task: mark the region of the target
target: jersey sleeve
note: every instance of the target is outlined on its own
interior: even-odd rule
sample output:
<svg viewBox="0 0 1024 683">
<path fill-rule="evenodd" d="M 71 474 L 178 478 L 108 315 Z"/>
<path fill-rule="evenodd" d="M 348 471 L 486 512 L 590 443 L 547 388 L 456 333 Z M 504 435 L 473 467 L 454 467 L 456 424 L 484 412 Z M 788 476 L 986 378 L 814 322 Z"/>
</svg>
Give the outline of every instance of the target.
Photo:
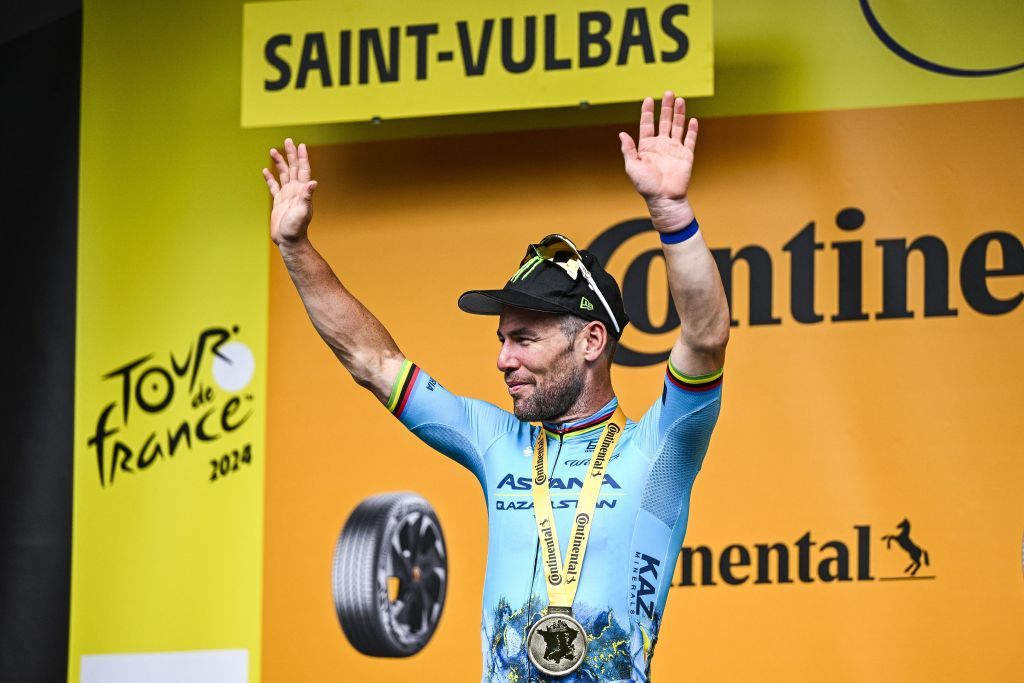
<svg viewBox="0 0 1024 683">
<path fill-rule="evenodd" d="M 678 370 L 670 361 L 667 366 L 661 396 L 642 418 L 639 425 L 641 435 L 653 453 L 662 455 L 669 451 L 675 453 L 679 465 L 696 472 L 700 467 L 708 447 L 711 435 L 718 418 L 722 393 L 723 370 L 700 376 L 688 376 Z"/>
<path fill-rule="evenodd" d="M 486 489 L 486 476 L 483 458 L 489 447 L 501 436 L 517 428 L 520 422 L 510 413 L 484 401 L 462 397 L 448 391 L 418 366 L 406 359 L 395 381 L 387 405 L 388 410 L 415 435 L 431 447 L 469 469 Z"/>
</svg>

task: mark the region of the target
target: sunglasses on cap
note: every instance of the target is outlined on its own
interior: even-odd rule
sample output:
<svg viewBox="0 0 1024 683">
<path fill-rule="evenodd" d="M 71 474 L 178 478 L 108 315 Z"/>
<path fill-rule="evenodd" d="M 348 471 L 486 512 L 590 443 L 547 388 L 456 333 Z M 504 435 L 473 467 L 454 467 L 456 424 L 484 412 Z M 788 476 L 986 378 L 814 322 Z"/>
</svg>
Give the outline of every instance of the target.
<svg viewBox="0 0 1024 683">
<path fill-rule="evenodd" d="M 510 281 L 515 282 L 521 278 L 526 278 L 540 263 L 547 261 L 560 267 L 574 282 L 581 274 L 588 286 L 594 293 L 608 314 L 617 335 L 621 333 L 621 327 L 609 304 L 600 290 L 590 272 L 584 264 L 583 256 L 571 240 L 559 234 L 550 234 L 542 239 L 539 243 L 531 244 L 526 255 Z"/>
</svg>

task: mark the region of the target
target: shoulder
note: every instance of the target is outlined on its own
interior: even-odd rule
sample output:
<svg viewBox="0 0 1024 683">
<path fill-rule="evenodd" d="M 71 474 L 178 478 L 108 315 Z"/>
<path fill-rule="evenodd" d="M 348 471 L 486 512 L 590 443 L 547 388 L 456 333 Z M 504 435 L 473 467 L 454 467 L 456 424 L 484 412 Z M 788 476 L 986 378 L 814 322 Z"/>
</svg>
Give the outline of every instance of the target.
<svg viewBox="0 0 1024 683">
<path fill-rule="evenodd" d="M 671 362 L 666 365 L 661 394 L 636 424 L 636 439 L 653 452 L 665 443 L 666 439 L 685 439 L 688 433 L 696 432 L 709 434 L 717 419 L 721 399 L 724 374 L 722 369 L 699 376 L 688 375 L 681 372 Z"/>
</svg>

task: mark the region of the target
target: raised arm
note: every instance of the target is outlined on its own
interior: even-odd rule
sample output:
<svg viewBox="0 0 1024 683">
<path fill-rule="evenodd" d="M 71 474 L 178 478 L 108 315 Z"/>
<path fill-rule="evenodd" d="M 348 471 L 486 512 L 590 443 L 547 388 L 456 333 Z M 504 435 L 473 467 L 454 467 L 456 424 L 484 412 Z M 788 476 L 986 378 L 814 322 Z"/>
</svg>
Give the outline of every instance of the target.
<svg viewBox="0 0 1024 683">
<path fill-rule="evenodd" d="M 685 125 L 685 102 L 668 91 L 663 97 L 657 133 L 655 127 L 653 98 L 646 98 L 642 104 L 638 144 L 625 132 L 619 134 L 626 171 L 637 190 L 646 202 L 655 228 L 661 234 L 671 294 L 682 323 L 680 337 L 673 346 L 670 357 L 672 364 L 685 375 L 697 376 L 717 371 L 723 367 L 730 322 L 727 300 L 715 262 L 699 230 L 695 230 L 694 214 L 687 195 L 692 169 L 699 122 L 693 118 Z"/>
<path fill-rule="evenodd" d="M 270 223 L 271 238 L 278 248 L 292 280 L 315 328 L 357 383 L 367 388 L 383 403 L 387 403 L 394 381 L 405 359 L 388 331 L 341 283 L 329 265 L 310 243 L 307 233 L 312 214 L 312 197 L 318 182 L 312 180 L 308 152 L 304 143 L 297 146 L 289 137 L 284 144 L 286 159 L 276 148 L 269 151 L 277 171 L 277 178 L 265 167 L 262 172 L 273 198 L 273 207 Z"/>
</svg>

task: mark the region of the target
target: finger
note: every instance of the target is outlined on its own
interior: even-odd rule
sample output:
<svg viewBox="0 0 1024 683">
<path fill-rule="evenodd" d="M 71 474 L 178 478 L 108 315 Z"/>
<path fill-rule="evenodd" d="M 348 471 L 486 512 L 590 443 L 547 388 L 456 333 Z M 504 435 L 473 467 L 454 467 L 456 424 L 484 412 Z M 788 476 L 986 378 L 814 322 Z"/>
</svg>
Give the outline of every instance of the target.
<svg viewBox="0 0 1024 683">
<path fill-rule="evenodd" d="M 275 163 L 275 166 L 279 177 L 279 181 L 281 185 L 288 183 L 290 179 L 287 165 L 284 159 L 280 153 L 276 148 L 271 148 L 270 154 Z"/>
<path fill-rule="evenodd" d="M 286 138 L 285 143 L 285 148 L 290 178 L 294 179 L 298 177 L 298 168 L 297 153 L 295 145 L 291 138 Z"/>
<path fill-rule="evenodd" d="M 637 159 L 638 157 L 637 149 L 634 141 L 631 136 L 624 132 L 620 132 L 619 136 L 621 147 L 621 151 L 625 160 Z"/>
<path fill-rule="evenodd" d="M 672 126 L 671 138 L 676 141 L 681 141 L 685 128 L 685 103 L 683 98 L 676 98 L 674 104 L 674 112 Z"/>
<path fill-rule="evenodd" d="M 302 182 L 308 182 L 311 178 L 311 169 L 308 156 L 308 151 L 306 145 L 303 143 L 298 146 L 297 154 L 298 156 L 298 179 Z"/>
<path fill-rule="evenodd" d="M 691 118 L 689 122 L 685 139 L 683 143 L 686 148 L 692 153 L 694 152 L 697 140 L 698 132 L 698 120 L 695 118 Z"/>
<path fill-rule="evenodd" d="M 662 99 L 658 134 L 662 137 L 666 137 L 670 136 L 673 113 L 674 94 L 670 91 L 666 91 Z"/>
<path fill-rule="evenodd" d="M 306 183 L 304 187 L 302 196 L 305 201 L 311 201 L 313 193 L 318 185 L 317 181 L 311 181 Z"/>
<path fill-rule="evenodd" d="M 655 129 L 654 126 L 654 99 L 649 97 L 644 99 L 642 104 L 639 133 L 639 140 L 643 140 L 654 136 Z"/>
<path fill-rule="evenodd" d="M 272 196 L 276 196 L 280 189 L 280 186 L 274 178 L 272 173 L 266 168 L 262 168 L 262 172 Z"/>
</svg>

